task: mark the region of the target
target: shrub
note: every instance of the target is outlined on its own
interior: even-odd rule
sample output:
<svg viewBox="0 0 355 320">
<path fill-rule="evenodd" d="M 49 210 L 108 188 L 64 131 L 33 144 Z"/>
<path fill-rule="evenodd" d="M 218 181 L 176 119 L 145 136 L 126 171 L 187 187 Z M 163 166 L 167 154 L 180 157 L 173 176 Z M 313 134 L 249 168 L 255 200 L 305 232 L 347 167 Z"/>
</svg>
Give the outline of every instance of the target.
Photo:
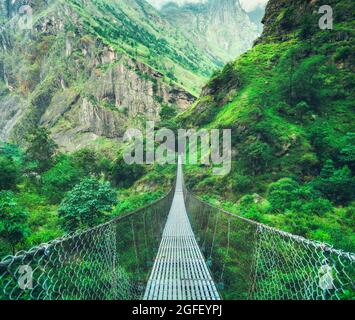
<svg viewBox="0 0 355 320">
<path fill-rule="evenodd" d="M 351 47 L 349 46 L 342 46 L 344 47 L 337 48 L 334 56 L 334 60 L 337 62 L 346 60 L 349 57 L 351 57 L 353 51 Z"/>
<path fill-rule="evenodd" d="M 27 161 L 35 163 L 34 171 L 38 173 L 42 173 L 46 171 L 53 165 L 53 161 L 55 153 L 56 153 L 57 147 L 56 143 L 50 138 L 50 134 L 48 130 L 44 128 L 39 128 L 34 130 L 27 140 L 28 144 L 29 144 L 25 154 Z"/>
<path fill-rule="evenodd" d="M 250 194 L 246 195 L 240 199 L 238 207 L 240 212 L 244 217 L 258 221 L 262 221 L 262 211 L 258 204 L 256 203 L 256 199 L 254 195 L 248 195 Z"/>
<path fill-rule="evenodd" d="M 330 201 L 326 199 L 320 198 L 304 203 L 301 207 L 302 212 L 306 213 L 307 214 L 312 215 L 314 214 L 319 216 L 323 216 L 328 212 L 330 212 L 334 210 L 334 209 Z"/>
<path fill-rule="evenodd" d="M 293 180 L 289 178 L 284 178 L 274 183 L 270 184 L 268 191 L 268 199 L 271 205 L 272 210 L 276 212 L 283 212 L 288 209 L 291 209 L 292 203 L 294 200 L 295 194 L 299 188 L 299 184 Z"/>
<path fill-rule="evenodd" d="M 353 132 L 349 132 L 345 137 L 345 144 L 340 153 L 341 153 L 340 159 L 344 164 L 348 165 L 350 169 L 354 172 L 355 172 L 355 133 Z"/>
<path fill-rule="evenodd" d="M 100 164 L 100 160 L 99 156 L 95 150 L 87 149 L 81 149 L 73 154 L 71 160 L 73 164 L 82 170 L 83 174 L 87 176 L 90 175 L 99 176 L 101 173 L 102 169 Z"/>
<path fill-rule="evenodd" d="M 251 190 L 253 186 L 253 182 L 250 176 L 236 175 L 233 182 L 233 190 L 239 193 L 245 193 Z"/>
<path fill-rule="evenodd" d="M 256 142 L 247 143 L 242 152 L 242 159 L 248 171 L 255 175 L 257 174 L 264 173 L 268 165 L 272 158 L 272 151 L 269 145 L 263 142 L 259 141 L 254 141 Z"/>
<path fill-rule="evenodd" d="M 81 179 L 84 175 L 84 171 L 73 165 L 69 158 L 64 157 L 54 165 L 51 169 L 44 173 L 43 178 L 43 192 L 49 199 L 53 203 L 59 203 L 63 198 L 65 193 L 73 188 Z"/>
<path fill-rule="evenodd" d="M 351 171 L 347 166 L 345 166 L 339 169 L 336 169 L 332 160 L 328 160 L 322 169 L 320 175 L 313 183 L 315 189 L 319 190 L 323 195 L 337 204 L 345 204 L 354 199 L 355 187 L 355 178 L 352 176 Z"/>
<path fill-rule="evenodd" d="M 142 177 L 145 171 L 143 166 L 142 165 L 132 164 L 127 164 L 124 160 L 124 159 L 120 157 L 121 158 L 117 159 L 113 167 L 111 176 L 113 182 L 115 186 L 127 188 L 133 185 L 138 179 Z"/>
<path fill-rule="evenodd" d="M 29 228 L 27 223 L 28 219 L 28 214 L 16 201 L 14 195 L 11 191 L 0 191 L 0 237 L 11 247 L 13 255 L 15 253 L 16 247 L 18 244 L 22 243 L 29 232 Z"/>
<path fill-rule="evenodd" d="M 62 226 L 67 231 L 73 231 L 79 228 L 93 227 L 103 222 L 105 217 L 105 213 L 112 212 L 113 206 L 117 204 L 117 193 L 110 187 L 109 183 L 101 183 L 97 180 L 93 178 L 87 178 L 77 185 L 69 192 L 67 194 L 63 200 L 58 211 Z"/>
<path fill-rule="evenodd" d="M 18 167 L 12 159 L 7 157 L 0 156 L 0 190 L 9 190 L 14 189 L 16 188 L 16 184 L 19 178 L 20 173 Z"/>
</svg>

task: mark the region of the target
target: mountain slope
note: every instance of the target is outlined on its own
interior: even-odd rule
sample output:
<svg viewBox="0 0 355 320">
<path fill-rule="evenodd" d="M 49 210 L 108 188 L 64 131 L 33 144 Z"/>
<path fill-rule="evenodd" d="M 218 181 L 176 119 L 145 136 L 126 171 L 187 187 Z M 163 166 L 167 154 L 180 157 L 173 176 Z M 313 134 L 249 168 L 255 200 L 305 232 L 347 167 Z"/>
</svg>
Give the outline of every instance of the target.
<svg viewBox="0 0 355 320">
<path fill-rule="evenodd" d="M 238 55 L 248 50 L 261 31 L 261 23 L 252 22 L 247 14 L 242 8 L 238 0 L 209 0 L 201 3 L 186 3 L 181 5 L 171 2 L 162 7 L 161 11 L 162 15 L 174 25 L 183 31 L 185 35 L 191 35 L 196 45 L 213 58 L 225 63 L 233 59 Z"/>
<path fill-rule="evenodd" d="M 18 30 L 18 8 L 27 1 L 1 0 L 2 6 L 6 11 L 1 15 L 6 17 L 6 25 L 2 29 L 0 41 L 1 52 L 0 69 L 0 138 L 22 144 L 27 133 L 34 127 L 41 125 L 47 126 L 58 144 L 66 150 L 77 149 L 92 143 L 104 143 L 108 139 L 118 143 L 128 125 L 141 126 L 146 119 L 159 120 L 162 107 L 167 106 L 180 110 L 186 109 L 195 99 L 194 93 L 198 92 L 200 87 L 216 64 L 188 41 L 185 36 L 174 29 L 152 6 L 141 0 L 108 1 L 94 0 L 31 1 L 34 25 L 32 30 Z"/>
<path fill-rule="evenodd" d="M 210 169 L 190 168 L 190 186 L 202 193 L 214 194 L 221 198 L 237 201 L 247 194 L 259 194 L 244 199 L 243 207 L 238 207 L 239 212 L 298 234 L 330 242 L 353 251 L 351 215 L 355 187 L 354 168 L 354 130 L 355 124 L 354 101 L 354 49 L 355 45 L 354 2 L 347 0 L 335 0 L 326 2 L 334 8 L 334 30 L 319 30 L 317 9 L 325 1 L 281 0 L 270 0 L 266 10 L 264 31 L 254 48 L 226 66 L 223 71 L 215 75 L 204 89 L 202 94 L 194 106 L 178 117 L 184 126 L 232 129 L 233 156 L 232 171 L 228 176 L 221 178 L 212 175 Z M 265 206 L 255 208 L 261 197 L 267 198 L 270 208 L 265 211 Z M 283 204 L 279 207 L 275 203 L 275 198 Z M 333 209 L 342 205 L 348 209 Z"/>
</svg>

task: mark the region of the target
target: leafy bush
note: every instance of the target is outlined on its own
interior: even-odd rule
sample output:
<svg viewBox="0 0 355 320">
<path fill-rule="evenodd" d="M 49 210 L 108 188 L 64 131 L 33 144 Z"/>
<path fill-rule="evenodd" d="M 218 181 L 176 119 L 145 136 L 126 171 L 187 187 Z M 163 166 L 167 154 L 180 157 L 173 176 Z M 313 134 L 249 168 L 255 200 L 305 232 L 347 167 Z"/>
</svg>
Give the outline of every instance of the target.
<svg viewBox="0 0 355 320">
<path fill-rule="evenodd" d="M 49 169 L 53 164 L 54 156 L 56 152 L 57 148 L 56 144 L 50 137 L 49 131 L 45 128 L 40 127 L 32 132 L 27 140 L 28 146 L 25 155 L 27 161 L 35 163 L 34 171 L 41 174 Z"/>
<path fill-rule="evenodd" d="M 53 167 L 43 174 L 43 192 L 49 199 L 53 203 L 59 203 L 63 198 L 65 193 L 73 188 L 81 179 L 84 175 L 84 170 L 78 167 L 73 165 L 72 161 L 67 157 L 62 157 Z"/>
<path fill-rule="evenodd" d="M 16 246 L 24 241 L 29 232 L 28 224 L 27 223 L 28 219 L 28 215 L 27 211 L 16 202 L 14 195 L 11 191 L 0 191 L 0 238 L 11 247 L 13 255 L 15 252 Z"/>
<path fill-rule="evenodd" d="M 354 174 L 355 168 L 355 133 L 353 132 L 349 132 L 345 137 L 345 144 L 343 148 L 341 149 L 340 154 L 340 160 L 345 164 L 349 166 L 350 167 Z"/>
<path fill-rule="evenodd" d="M 284 178 L 274 183 L 270 184 L 268 191 L 268 199 L 271 205 L 272 210 L 276 212 L 283 212 L 288 209 L 291 209 L 293 200 L 294 202 L 294 197 L 299 188 L 299 184 L 293 180 L 289 178 Z"/>
<path fill-rule="evenodd" d="M 78 151 L 73 154 L 71 158 L 71 162 L 78 168 L 82 171 L 84 175 L 88 176 L 91 175 L 99 177 L 102 171 L 106 171 L 104 167 L 104 160 L 106 159 L 100 158 L 100 157 L 98 153 L 94 150 L 88 149 L 85 148 Z"/>
<path fill-rule="evenodd" d="M 16 188 L 16 184 L 18 180 L 20 175 L 19 168 L 14 161 L 10 158 L 4 157 L 5 156 L 0 156 L 0 190 L 9 190 L 14 189 Z"/>
<path fill-rule="evenodd" d="M 272 150 L 268 144 L 258 140 L 250 143 L 247 143 L 243 149 L 242 154 L 242 160 L 246 167 L 248 171 L 255 175 L 265 172 L 265 171 L 268 166 L 268 164 L 272 158 Z"/>
<path fill-rule="evenodd" d="M 302 53 L 303 48 L 300 47 L 289 51 L 288 55 L 285 56 L 283 62 L 286 67 L 285 68 L 292 68 L 288 70 L 282 70 L 285 72 L 283 76 L 284 78 L 279 83 L 279 89 L 289 105 L 294 106 L 301 102 L 305 102 L 316 110 L 320 103 L 322 97 L 321 93 L 324 86 L 324 75 L 327 71 L 324 65 L 326 58 L 322 55 L 313 55 L 302 60 L 296 67 L 297 61 Z"/>
<path fill-rule="evenodd" d="M 346 166 L 339 169 L 336 169 L 332 160 L 328 160 L 322 169 L 320 176 L 314 181 L 314 187 L 327 197 L 329 199 L 338 204 L 345 204 L 354 199 L 355 187 L 355 177 L 353 177 L 350 169 Z"/>
<path fill-rule="evenodd" d="M 321 198 L 317 198 L 319 199 L 315 199 L 312 201 L 304 203 L 301 208 L 302 212 L 306 213 L 307 214 L 312 215 L 314 214 L 318 216 L 324 216 L 325 214 L 334 210 L 332 203 L 329 200 Z"/>
<path fill-rule="evenodd" d="M 346 60 L 347 58 L 352 56 L 353 50 L 350 46 L 345 46 L 343 47 L 337 48 L 334 56 L 334 60 L 337 61 L 337 62 Z"/>
<path fill-rule="evenodd" d="M 92 227 L 103 222 L 105 217 L 105 213 L 112 212 L 113 206 L 117 204 L 117 194 L 108 183 L 101 183 L 97 180 L 93 178 L 87 178 L 74 187 L 72 191 L 68 192 L 61 204 L 58 211 L 62 226 L 67 231 L 73 231 L 80 228 Z"/>
<path fill-rule="evenodd" d="M 158 200 L 163 197 L 164 193 L 160 191 L 155 191 L 157 192 L 145 193 L 131 196 L 128 198 L 121 201 L 120 202 L 116 207 L 113 214 L 116 216 L 120 215 L 124 213 L 128 213 L 132 212 L 137 209 L 142 208 Z"/>
<path fill-rule="evenodd" d="M 113 167 L 111 177 L 113 182 L 115 186 L 127 188 L 131 186 L 141 177 L 142 177 L 145 171 L 143 166 L 142 165 L 132 164 L 127 164 L 122 157 L 119 157 L 116 161 Z"/>
<path fill-rule="evenodd" d="M 268 199 L 271 205 L 273 211 L 282 213 L 288 210 L 292 211 L 298 214 L 301 213 L 309 215 L 315 215 L 322 216 L 329 212 L 333 211 L 333 206 L 329 200 L 322 198 L 322 194 L 313 188 L 311 184 L 301 186 L 293 180 L 288 178 L 284 178 L 270 185 L 268 193 Z"/>
<path fill-rule="evenodd" d="M 233 182 L 233 190 L 239 193 L 244 193 L 249 191 L 253 186 L 253 182 L 251 177 L 242 175 L 236 175 Z"/>
</svg>

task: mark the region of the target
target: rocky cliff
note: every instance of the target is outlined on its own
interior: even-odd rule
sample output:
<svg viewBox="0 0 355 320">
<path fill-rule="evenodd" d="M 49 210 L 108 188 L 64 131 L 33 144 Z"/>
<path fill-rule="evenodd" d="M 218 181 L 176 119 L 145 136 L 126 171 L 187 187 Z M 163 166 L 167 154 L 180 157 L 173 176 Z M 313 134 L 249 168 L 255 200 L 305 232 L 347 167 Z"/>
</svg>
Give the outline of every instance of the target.
<svg viewBox="0 0 355 320">
<path fill-rule="evenodd" d="M 120 2 L 102 1 L 9 1 L 0 1 L 5 10 L 6 24 L 1 33 L 0 42 L 0 139 L 22 144 L 26 135 L 31 128 L 41 125 L 48 127 L 57 143 L 65 150 L 74 150 L 93 143 L 118 142 L 128 126 L 142 126 L 147 119 L 159 121 L 162 106 L 167 105 L 181 111 L 191 105 L 196 97 L 188 91 L 194 91 L 189 82 L 198 83 L 208 72 L 208 64 L 213 68 L 213 63 L 196 49 L 188 48 L 184 43 L 180 46 L 174 44 L 185 37 L 177 32 L 172 35 L 171 26 L 161 18 L 153 8 L 142 1 L 128 0 Z M 18 11 L 22 4 L 30 4 L 33 10 L 33 28 L 29 30 L 18 30 Z M 165 36 L 158 39 L 152 25 L 157 29 L 166 29 Z M 131 20 L 127 18 L 128 13 L 132 15 Z M 148 21 L 144 13 L 150 17 Z M 162 55 L 159 60 L 156 55 Z"/>
</svg>

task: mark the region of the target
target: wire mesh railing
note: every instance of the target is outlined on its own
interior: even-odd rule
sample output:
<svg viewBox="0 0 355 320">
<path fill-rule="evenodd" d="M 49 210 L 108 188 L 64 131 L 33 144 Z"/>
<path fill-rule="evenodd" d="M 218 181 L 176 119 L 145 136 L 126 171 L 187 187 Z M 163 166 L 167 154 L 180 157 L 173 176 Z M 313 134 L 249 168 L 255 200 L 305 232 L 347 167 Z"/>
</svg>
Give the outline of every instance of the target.
<svg viewBox="0 0 355 320">
<path fill-rule="evenodd" d="M 354 264 L 355 256 L 321 243 L 305 239 L 255 222 L 224 211 L 205 202 L 193 195 L 185 189 L 184 193 L 187 210 L 195 235 L 222 299 L 234 300 L 247 299 L 260 300 L 303 300 L 354 299 Z M 174 194 L 172 189 L 167 196 L 153 204 L 128 215 L 116 219 L 91 229 L 79 232 L 3 259 L 0 263 L 0 299 L 23 300 L 27 299 L 42 300 L 110 300 L 141 299 L 144 293 L 148 277 L 153 265 Z"/>
<path fill-rule="evenodd" d="M 125 300 L 140 299 L 144 293 L 146 283 L 158 249 L 163 230 L 171 204 L 173 193 L 172 189 L 167 196 L 151 205 L 125 216 L 117 218 L 109 222 L 88 230 L 78 232 L 39 246 L 27 251 L 18 252 L 15 256 L 5 257 L 0 263 L 0 299 L 5 300 Z"/>
<path fill-rule="evenodd" d="M 238 216 L 206 203 L 185 189 L 185 198 L 187 209 L 192 226 L 201 249 L 206 259 L 221 296 L 224 299 L 281 300 L 324 300 L 355 299 L 354 279 L 355 273 L 354 267 L 355 255 L 350 253 L 335 249 L 325 244 L 308 240 Z"/>
</svg>

